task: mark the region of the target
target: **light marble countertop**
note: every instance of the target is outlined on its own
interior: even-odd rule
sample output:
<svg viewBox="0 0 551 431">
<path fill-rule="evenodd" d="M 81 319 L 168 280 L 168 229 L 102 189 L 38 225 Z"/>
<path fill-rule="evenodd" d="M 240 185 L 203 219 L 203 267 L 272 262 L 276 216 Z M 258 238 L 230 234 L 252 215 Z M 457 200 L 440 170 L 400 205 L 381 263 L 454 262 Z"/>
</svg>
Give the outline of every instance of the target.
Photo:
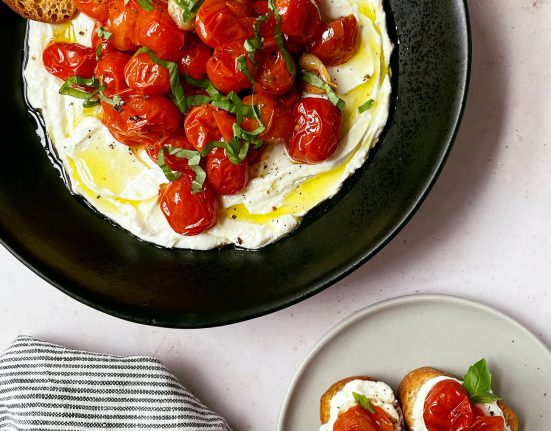
<svg viewBox="0 0 551 431">
<path fill-rule="evenodd" d="M 53 288 L 21 264 L 4 249 L 0 249 L 0 351 L 18 334 L 27 334 L 72 347 L 122 355 L 140 354 L 157 356 L 202 400 L 225 416 L 236 430 L 275 430 L 283 398 L 296 370 L 309 351 L 328 329 L 354 311 L 387 298 L 416 293 L 442 293 L 463 296 L 491 305 L 515 318 L 551 347 L 551 0 L 471 0 L 470 7 L 473 37 L 473 67 L 469 101 L 457 142 L 438 182 L 418 213 L 399 235 L 378 255 L 354 273 L 320 294 L 297 305 L 265 317 L 225 327 L 201 330 L 177 330 L 148 327 L 122 321 L 82 305 Z"/>
</svg>

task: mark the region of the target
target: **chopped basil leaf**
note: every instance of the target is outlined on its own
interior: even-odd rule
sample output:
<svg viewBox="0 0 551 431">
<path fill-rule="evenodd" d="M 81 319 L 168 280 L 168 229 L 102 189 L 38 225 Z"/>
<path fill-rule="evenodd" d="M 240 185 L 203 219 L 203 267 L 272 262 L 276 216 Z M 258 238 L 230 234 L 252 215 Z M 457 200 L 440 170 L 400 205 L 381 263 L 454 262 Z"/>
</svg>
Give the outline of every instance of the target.
<svg viewBox="0 0 551 431">
<path fill-rule="evenodd" d="M 360 106 L 358 108 L 358 112 L 361 113 L 362 113 L 372 108 L 375 103 L 375 100 L 371 99 L 369 99 L 369 100 Z"/>
<path fill-rule="evenodd" d="M 273 13 L 276 21 L 275 32 L 274 36 L 279 49 L 281 53 L 287 68 L 293 77 L 294 78 L 296 74 L 296 68 L 294 62 L 292 58 L 286 49 L 285 45 L 285 41 L 283 36 L 281 32 L 281 17 L 279 13 L 275 4 L 275 0 L 268 0 L 268 4 L 269 8 Z"/>
<path fill-rule="evenodd" d="M 158 165 L 162 170 L 166 178 L 170 181 L 176 181 L 181 175 L 181 173 L 173 173 L 166 163 L 165 154 L 167 151 L 169 155 L 173 155 L 180 158 L 184 158 L 188 160 L 188 167 L 195 173 L 195 177 L 193 181 L 191 191 L 193 195 L 201 192 L 206 178 L 206 174 L 199 164 L 201 160 L 201 153 L 197 151 L 178 148 L 173 148 L 169 146 L 165 146 L 158 152 Z"/>
<path fill-rule="evenodd" d="M 309 72 L 305 70 L 301 70 L 301 79 L 310 84 L 325 91 L 330 102 L 334 104 L 339 110 L 344 111 L 346 106 L 345 101 L 341 99 L 327 83 L 313 73 Z"/>
<path fill-rule="evenodd" d="M 482 359 L 470 367 L 469 368 L 463 379 L 463 386 L 468 393 L 470 398 L 473 403 L 490 403 L 499 400 L 500 398 L 491 392 L 492 378 L 486 359 Z"/>
<path fill-rule="evenodd" d="M 136 55 L 142 53 L 148 54 L 151 60 L 156 64 L 167 69 L 169 71 L 172 96 L 173 101 L 179 109 L 181 113 L 186 113 L 188 106 L 187 106 L 185 94 L 180 78 L 178 65 L 176 63 L 165 60 L 158 57 L 147 47 L 141 47 L 136 53 Z"/>
<path fill-rule="evenodd" d="M 237 58 L 238 63 L 241 71 L 254 86 L 256 82 L 249 69 L 246 56 L 245 53 Z"/>
<path fill-rule="evenodd" d="M 104 40 L 108 40 L 111 38 L 112 34 L 112 33 L 106 30 L 105 27 L 101 26 L 95 30 L 97 35 L 102 39 Z"/>
<path fill-rule="evenodd" d="M 176 176 L 168 166 L 165 161 L 165 147 L 161 148 L 158 154 L 158 159 L 157 163 L 158 165 L 162 170 L 164 174 L 168 181 L 176 181 L 179 177 L 180 175 Z"/>
<path fill-rule="evenodd" d="M 146 11 L 153 11 L 155 8 L 155 6 L 152 0 L 138 0 L 138 3 L 141 8 Z"/>
<path fill-rule="evenodd" d="M 193 195 L 201 192 L 203 188 L 204 183 L 206 179 L 206 172 L 198 165 L 190 165 L 189 167 L 196 175 L 193 181 L 191 190 Z"/>
<path fill-rule="evenodd" d="M 357 392 L 352 392 L 355 401 L 365 410 L 372 414 L 375 414 L 376 412 L 373 406 L 371 399 L 362 394 L 356 393 Z"/>
<path fill-rule="evenodd" d="M 191 96 L 187 96 L 186 99 L 186 104 L 190 107 L 198 106 L 206 104 L 210 102 L 210 96 L 204 95 L 195 95 Z"/>
<path fill-rule="evenodd" d="M 244 47 L 253 65 L 256 67 L 256 62 L 255 55 L 257 51 L 263 47 L 263 42 L 261 34 L 261 27 L 262 23 L 268 20 L 269 16 L 267 13 L 266 15 L 262 15 L 256 18 L 254 29 L 254 38 L 248 39 L 244 42 Z"/>
<path fill-rule="evenodd" d="M 203 4 L 204 0 L 174 0 L 175 3 L 182 9 L 182 13 L 184 21 L 188 22 L 192 20 L 195 16 L 200 6 Z"/>
<path fill-rule="evenodd" d="M 100 91 L 98 95 L 100 100 L 105 102 L 113 106 L 116 111 L 119 112 L 122 108 L 122 100 L 120 96 L 116 95 L 112 98 L 110 98 L 106 96 Z"/>
</svg>

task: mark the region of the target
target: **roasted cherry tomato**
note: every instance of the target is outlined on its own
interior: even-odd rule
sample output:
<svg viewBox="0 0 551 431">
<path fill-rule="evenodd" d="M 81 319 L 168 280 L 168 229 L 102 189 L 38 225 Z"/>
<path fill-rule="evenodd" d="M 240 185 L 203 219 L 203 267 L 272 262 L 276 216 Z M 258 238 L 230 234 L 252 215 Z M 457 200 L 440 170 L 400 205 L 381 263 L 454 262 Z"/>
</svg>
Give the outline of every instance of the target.
<svg viewBox="0 0 551 431">
<path fill-rule="evenodd" d="M 170 61 L 177 62 L 183 57 L 183 48 L 185 41 L 185 32 L 180 30 L 168 13 L 167 7 L 158 7 L 154 10 L 150 12 L 145 11 L 140 14 L 136 24 L 137 43 L 150 49 L 159 57 Z"/>
<path fill-rule="evenodd" d="M 214 148 L 207 157 L 207 177 L 210 183 L 218 194 L 223 195 L 233 195 L 241 192 L 247 186 L 249 179 L 249 162 L 245 160 L 238 164 L 232 163 L 226 155 L 225 149 L 221 148 Z"/>
<path fill-rule="evenodd" d="M 290 90 L 294 83 L 294 77 L 284 61 L 281 51 L 277 48 L 267 50 L 263 50 L 260 56 L 258 71 L 256 78 L 258 84 L 263 91 L 271 95 L 278 96 L 284 94 Z"/>
<path fill-rule="evenodd" d="M 217 212 L 219 205 L 218 198 L 212 188 L 207 181 L 203 184 L 203 188 L 201 192 L 194 194 L 192 192 L 192 183 L 195 176 L 194 172 L 187 170 L 182 173 L 179 179 L 161 188 L 159 193 L 160 201 L 160 208 L 173 230 L 180 234 L 188 236 L 197 235 L 215 225 L 217 217 Z"/>
<path fill-rule="evenodd" d="M 206 145 L 213 141 L 220 141 L 222 138 L 222 134 L 219 129 L 213 113 L 217 111 L 217 108 L 211 105 L 200 105 L 202 106 L 193 107 L 188 113 L 185 119 L 184 126 L 186 135 L 191 144 L 199 151 L 203 150 Z"/>
<path fill-rule="evenodd" d="M 434 386 L 428 394 L 425 400 L 423 417 L 428 431 L 464 431 L 469 430 L 474 420 L 474 413 L 467 393 L 461 384 L 455 380 L 447 379 L 439 382 Z"/>
<path fill-rule="evenodd" d="M 275 4 L 281 17 L 281 31 L 290 37 L 290 39 L 300 44 L 303 44 L 312 40 L 318 29 L 321 23 L 321 14 L 316 0 L 275 0 Z"/>
<path fill-rule="evenodd" d="M 65 81 L 72 76 L 78 76 L 82 78 L 91 78 L 94 74 L 94 70 L 97 64 L 95 51 L 91 48 L 86 47 L 77 44 L 57 42 L 48 45 L 43 53 L 43 62 L 45 67 L 48 72 Z"/>
<path fill-rule="evenodd" d="M 244 89 L 252 88 L 252 84 L 242 71 L 238 58 L 244 56 L 248 68 L 252 75 L 253 66 L 249 58 L 242 47 L 233 46 L 235 47 L 223 47 L 215 50 L 213 55 L 207 64 L 207 73 L 209 78 L 217 89 L 226 94 L 232 91 L 238 92 Z"/>
<path fill-rule="evenodd" d="M 216 124 L 222 136 L 222 139 L 226 142 L 230 142 L 233 137 L 233 125 L 236 121 L 235 117 L 230 114 L 226 111 L 221 109 L 217 109 L 213 111 L 213 116 Z"/>
<path fill-rule="evenodd" d="M 170 77 L 167 69 L 153 62 L 149 55 L 145 53 L 141 53 L 132 57 L 125 67 L 124 74 L 128 86 L 138 91 L 147 96 L 160 95 L 166 95 L 170 90 Z"/>
<path fill-rule="evenodd" d="M 172 148 L 179 148 L 189 150 L 196 150 L 187 139 L 183 131 L 184 130 L 176 132 L 171 138 L 153 143 L 146 144 L 145 149 L 151 159 L 157 163 L 159 151 L 166 146 L 170 146 Z M 165 162 L 170 169 L 174 171 L 184 171 L 188 166 L 188 160 L 175 155 L 171 155 L 165 152 L 164 156 Z"/>
<path fill-rule="evenodd" d="M 309 52 L 315 55 L 327 66 L 336 66 L 347 62 L 355 54 L 358 38 L 358 24 L 355 16 L 351 14 L 328 23 L 322 24 L 308 48 Z"/>
<path fill-rule="evenodd" d="M 255 92 L 251 95 L 245 97 L 243 100 L 243 105 L 254 105 L 258 107 L 260 111 L 260 120 L 265 128 L 264 132 L 259 136 L 261 137 L 271 129 L 274 121 L 274 106 L 275 102 L 273 97 L 262 93 Z M 258 121 L 254 118 L 248 117 L 244 117 L 241 126 L 247 131 L 251 132 L 259 127 Z"/>
<path fill-rule="evenodd" d="M 111 97 L 116 94 L 127 88 L 125 80 L 125 66 L 131 59 L 130 55 L 116 51 L 104 53 L 97 64 L 95 70 L 95 74 L 100 83 L 101 81 L 105 87 L 104 93 L 107 97 Z"/>
<path fill-rule="evenodd" d="M 469 429 L 469 431 L 505 431 L 505 422 L 503 418 L 499 416 L 478 416 L 473 423 Z"/>
<path fill-rule="evenodd" d="M 287 149 L 290 157 L 297 162 L 313 164 L 321 162 L 329 158 L 336 150 L 338 146 L 342 115 L 339 109 L 326 99 L 318 98 L 308 97 L 302 99 L 294 108 L 295 125 L 293 134 L 287 146 Z"/>
<path fill-rule="evenodd" d="M 181 114 L 172 101 L 166 97 L 158 96 L 145 97 L 138 94 L 123 95 L 123 103 L 119 109 L 106 102 L 102 102 L 103 114 L 103 122 L 117 140 L 128 146 L 139 145 L 160 141 L 168 138 L 176 132 L 181 122 Z"/>
<path fill-rule="evenodd" d="M 116 51 L 112 44 L 109 40 L 102 37 L 98 34 L 98 30 L 101 29 L 104 31 L 109 32 L 100 22 L 96 21 L 91 36 L 91 43 L 94 50 L 97 55 L 99 46 L 101 43 L 102 47 L 100 52 L 100 56 L 108 52 Z"/>
<path fill-rule="evenodd" d="M 92 18 L 104 22 L 108 17 L 109 13 L 109 9 L 114 0 L 74 0 L 74 3 L 78 10 Z"/>
<path fill-rule="evenodd" d="M 242 45 L 245 40 L 254 36 L 254 25 L 255 19 L 252 15 L 254 13 L 249 6 L 249 2 L 245 0 L 206 0 L 197 12 L 195 23 L 195 30 L 197 34 L 203 42 L 212 48 L 216 48 L 234 43 Z"/>
<path fill-rule="evenodd" d="M 186 42 L 183 48 L 183 56 L 179 64 L 180 73 L 189 75 L 192 79 L 202 79 L 206 77 L 207 69 L 207 63 L 212 55 L 212 49 L 206 45 L 198 38 L 193 34 L 188 34 L 186 37 Z"/>
<path fill-rule="evenodd" d="M 333 428 L 334 431 L 393 431 L 394 429 L 393 423 L 384 410 L 374 405 L 375 412 L 374 414 L 369 412 L 358 405 L 356 405 L 339 414 Z"/>
<path fill-rule="evenodd" d="M 253 95 L 247 96 L 243 99 L 243 103 L 247 105 L 256 105 L 260 110 L 260 119 L 265 129 L 259 136 L 265 143 L 270 143 L 274 144 L 281 143 L 286 143 L 290 138 L 293 132 L 294 122 L 292 111 L 277 100 L 268 95 L 261 93 L 253 93 Z M 245 117 L 242 123 L 242 127 L 247 131 L 252 131 L 259 127 L 258 121 L 253 118 Z"/>
<path fill-rule="evenodd" d="M 136 40 L 136 25 L 139 15 L 142 10 L 135 0 L 129 0 L 126 4 L 126 0 L 115 0 L 110 8 L 108 20 L 106 26 L 112 34 L 109 41 L 116 49 L 124 51 L 135 51 L 138 47 Z"/>
</svg>

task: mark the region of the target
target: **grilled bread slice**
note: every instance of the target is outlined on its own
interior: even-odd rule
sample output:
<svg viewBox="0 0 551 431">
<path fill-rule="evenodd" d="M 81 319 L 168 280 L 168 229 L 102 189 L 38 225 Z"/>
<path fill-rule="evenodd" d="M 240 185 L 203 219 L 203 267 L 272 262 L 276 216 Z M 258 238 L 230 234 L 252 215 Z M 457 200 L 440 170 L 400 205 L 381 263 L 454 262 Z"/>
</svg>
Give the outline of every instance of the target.
<svg viewBox="0 0 551 431">
<path fill-rule="evenodd" d="M 411 428 L 413 425 L 413 409 L 420 389 L 427 381 L 433 378 L 443 376 L 454 377 L 436 369 L 428 367 L 423 367 L 412 371 L 405 376 L 402 381 L 399 388 L 399 397 L 403 412 L 406 424 Z M 518 418 L 515 412 L 505 403 L 500 399 L 497 404 L 503 412 L 507 424 L 512 431 L 518 431 L 519 426 L 518 422 Z"/>
<path fill-rule="evenodd" d="M 72 0 L 3 0 L 5 4 L 9 6 L 13 10 L 24 18 L 37 21 L 54 24 L 66 22 L 72 19 L 78 12 Z"/>
</svg>

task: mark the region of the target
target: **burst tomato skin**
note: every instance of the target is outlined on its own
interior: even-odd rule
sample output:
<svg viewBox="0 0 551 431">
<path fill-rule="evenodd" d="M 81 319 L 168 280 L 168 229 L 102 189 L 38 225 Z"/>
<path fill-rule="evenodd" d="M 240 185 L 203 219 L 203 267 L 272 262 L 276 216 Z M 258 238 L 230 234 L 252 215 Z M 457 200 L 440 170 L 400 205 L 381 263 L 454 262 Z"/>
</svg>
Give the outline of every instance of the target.
<svg viewBox="0 0 551 431">
<path fill-rule="evenodd" d="M 244 89 L 252 88 L 253 85 L 241 70 L 238 60 L 240 56 L 245 55 L 246 60 L 249 71 L 253 72 L 253 66 L 249 58 L 242 47 L 235 46 L 231 47 L 226 46 L 215 50 L 213 55 L 207 64 L 207 74 L 210 80 L 219 91 L 226 94 L 232 91 L 238 92 Z"/>
<path fill-rule="evenodd" d="M 213 141 L 220 141 L 222 138 L 222 134 L 219 129 L 215 119 L 214 114 L 218 109 L 209 104 L 194 107 L 189 111 L 185 118 L 184 125 L 186 136 L 191 144 L 199 151 L 202 151 L 207 144 Z"/>
<path fill-rule="evenodd" d="M 167 69 L 153 62 L 149 55 L 145 53 L 141 53 L 132 57 L 128 62 L 124 70 L 124 74 L 126 82 L 129 87 L 138 91 L 142 94 L 147 96 L 162 95 L 166 95 L 170 90 L 170 77 Z"/>
<path fill-rule="evenodd" d="M 104 95 L 108 97 L 111 97 L 116 94 L 127 88 L 124 71 L 126 65 L 130 59 L 130 55 L 116 51 L 104 53 L 98 62 L 95 71 L 95 75 L 99 81 L 105 86 Z"/>
<path fill-rule="evenodd" d="M 187 139 L 184 134 L 183 130 L 178 130 L 176 134 L 165 140 L 149 143 L 145 147 L 146 151 L 152 160 L 156 163 L 158 162 L 159 151 L 166 146 L 170 146 L 172 148 L 179 148 L 189 150 L 196 150 Z M 172 171 L 184 171 L 188 166 L 188 160 L 184 158 L 178 157 L 175 155 L 170 155 L 165 152 L 164 156 L 165 162 Z"/>
<path fill-rule="evenodd" d="M 101 21 L 105 21 L 108 17 L 109 13 L 109 9 L 114 0 L 74 0 L 75 5 L 79 11 L 96 20 Z"/>
<path fill-rule="evenodd" d="M 394 429 L 392 422 L 386 413 L 379 406 L 374 406 L 375 414 L 369 412 L 365 410 L 358 404 L 339 414 L 332 431 L 393 431 Z"/>
<path fill-rule="evenodd" d="M 275 0 L 276 7 L 281 17 L 281 32 L 288 35 L 291 40 L 299 44 L 303 44 L 309 42 L 314 37 L 321 23 L 321 14 L 316 0 Z"/>
<path fill-rule="evenodd" d="M 264 92 L 274 96 L 279 96 L 284 94 L 291 89 L 295 81 L 294 77 L 285 62 L 281 51 L 277 48 L 263 50 L 260 55 L 260 60 L 256 79 L 259 86 L 262 90 Z"/>
<path fill-rule="evenodd" d="M 217 195 L 206 180 L 200 193 L 192 194 L 191 189 L 195 173 L 186 169 L 178 179 L 161 188 L 159 194 L 161 210 L 174 231 L 182 235 L 191 236 L 197 235 L 212 227 L 216 224 L 217 214 L 219 204 Z"/>
<path fill-rule="evenodd" d="M 159 7 L 150 12 L 146 11 L 140 13 L 136 23 L 136 40 L 138 44 L 146 47 L 152 50 L 156 56 L 169 61 L 177 62 L 182 58 L 185 41 L 186 33 L 180 30 L 168 13 L 167 9 Z"/>
<path fill-rule="evenodd" d="M 158 96 L 145 97 L 135 93 L 129 93 L 122 96 L 123 102 L 119 110 L 108 103 L 102 101 L 103 115 L 102 121 L 117 140 L 122 143 L 129 146 L 148 144 L 166 139 L 173 135 L 179 127 L 181 120 L 180 112 L 171 100 L 166 97 Z"/>
<path fill-rule="evenodd" d="M 195 32 L 204 43 L 214 49 L 218 47 L 235 43 L 242 44 L 246 39 L 254 36 L 254 21 L 253 12 L 249 6 L 248 1 L 242 0 L 206 0 L 197 12 L 195 23 Z"/>
<path fill-rule="evenodd" d="M 308 51 L 315 55 L 327 66 L 334 66 L 346 63 L 355 54 L 358 38 L 358 24 L 355 16 L 352 14 L 321 25 L 313 40 L 308 47 Z"/>
<path fill-rule="evenodd" d="M 109 11 L 109 15 L 106 26 L 112 34 L 108 42 L 115 48 L 122 51 L 135 51 L 138 47 L 136 40 L 136 24 L 139 16 L 142 10 L 135 0 L 130 0 L 125 6 L 125 0 L 114 0 Z"/>
<path fill-rule="evenodd" d="M 505 431 L 505 423 L 503 418 L 499 416 L 482 416 L 477 416 L 473 423 L 469 429 L 469 431 Z"/>
<path fill-rule="evenodd" d="M 55 42 L 48 45 L 45 49 L 42 56 L 44 65 L 47 71 L 60 79 L 65 80 L 75 75 L 84 78 L 91 78 L 94 74 L 94 70 L 97 64 L 95 51 L 91 48 L 85 47 L 81 45 L 71 43 Z"/>
<path fill-rule="evenodd" d="M 467 393 L 460 383 L 454 380 L 448 379 L 439 382 L 434 386 L 428 394 L 425 400 L 423 417 L 426 426 L 429 431 L 465 431 L 469 430 L 474 420 L 474 413 Z"/>
<path fill-rule="evenodd" d="M 197 80 L 205 78 L 207 74 L 207 63 L 212 55 L 212 49 L 203 43 L 198 37 L 193 34 L 186 35 L 186 42 L 183 48 L 183 56 L 179 64 L 179 69 L 181 74 L 187 74 L 192 78 Z"/>
<path fill-rule="evenodd" d="M 247 186 L 249 179 L 249 162 L 245 160 L 238 164 L 232 163 L 227 156 L 224 148 L 214 148 L 207 157 L 207 177 L 214 190 L 220 195 L 234 195 L 239 193 Z"/>
<path fill-rule="evenodd" d="M 302 163 L 314 164 L 326 160 L 333 155 L 338 146 L 340 130 L 342 119 L 342 114 L 338 108 L 325 99 L 320 98 L 306 97 L 296 104 L 294 111 L 295 127 L 291 138 L 287 145 L 287 149 L 290 157 L 295 161 Z"/>
</svg>

